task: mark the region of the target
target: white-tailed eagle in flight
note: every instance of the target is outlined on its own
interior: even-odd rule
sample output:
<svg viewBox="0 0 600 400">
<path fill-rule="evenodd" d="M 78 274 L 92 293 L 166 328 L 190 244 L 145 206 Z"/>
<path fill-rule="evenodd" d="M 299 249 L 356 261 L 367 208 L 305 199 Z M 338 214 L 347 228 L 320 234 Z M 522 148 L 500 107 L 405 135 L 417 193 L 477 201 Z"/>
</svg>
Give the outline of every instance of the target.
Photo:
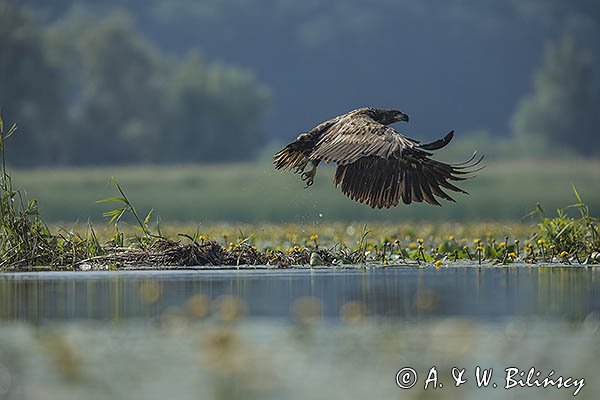
<svg viewBox="0 0 600 400">
<path fill-rule="evenodd" d="M 292 170 L 300 174 L 307 187 L 312 185 L 318 164 L 322 161 L 337 164 L 335 176 L 335 186 L 341 188 L 342 192 L 351 199 L 375 208 L 389 208 L 399 204 L 400 198 L 406 204 L 425 201 L 430 204 L 439 205 L 438 198 L 454 201 L 443 189 L 463 193 L 467 193 L 450 182 L 465 180 L 468 174 L 480 170 L 474 168 L 482 161 L 483 156 L 476 159 L 475 154 L 466 162 L 461 164 L 449 164 L 434 160 L 430 151 L 440 149 L 448 144 L 454 135 L 452 130 L 445 137 L 431 143 L 422 144 L 417 140 L 404 136 L 389 125 L 401 121 L 408 122 L 408 116 L 401 111 L 390 109 L 360 108 L 321 123 L 299 137 L 274 155 L 275 168 L 281 170 Z M 311 171 L 304 172 L 309 162 L 313 165 Z"/>
</svg>

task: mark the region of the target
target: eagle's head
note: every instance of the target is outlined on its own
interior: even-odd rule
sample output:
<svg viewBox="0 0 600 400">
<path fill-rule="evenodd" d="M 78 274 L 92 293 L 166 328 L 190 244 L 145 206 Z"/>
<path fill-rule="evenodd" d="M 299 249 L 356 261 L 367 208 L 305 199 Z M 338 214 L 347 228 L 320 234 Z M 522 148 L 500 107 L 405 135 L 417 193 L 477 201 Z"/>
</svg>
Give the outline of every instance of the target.
<svg viewBox="0 0 600 400">
<path fill-rule="evenodd" d="M 408 115 L 400 111 L 396 110 L 390 110 L 393 112 L 394 122 L 408 122 L 409 120 L 409 119 Z"/>
<path fill-rule="evenodd" d="M 385 125 L 387 125 L 398 122 L 408 122 L 409 120 L 408 115 L 398 110 L 390 109 L 380 109 L 373 118 L 377 121 Z"/>
</svg>

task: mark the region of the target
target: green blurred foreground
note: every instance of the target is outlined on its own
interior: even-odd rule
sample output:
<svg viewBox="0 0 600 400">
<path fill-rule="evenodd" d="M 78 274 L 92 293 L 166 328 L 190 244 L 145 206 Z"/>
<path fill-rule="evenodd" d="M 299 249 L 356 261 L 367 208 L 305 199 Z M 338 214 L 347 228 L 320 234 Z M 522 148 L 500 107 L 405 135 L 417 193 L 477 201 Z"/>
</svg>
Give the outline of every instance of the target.
<svg viewBox="0 0 600 400">
<path fill-rule="evenodd" d="M 487 167 L 474 179 L 462 184 L 471 195 L 456 194 L 457 203 L 445 203 L 443 207 L 415 204 L 408 206 L 402 205 L 390 210 L 372 210 L 345 197 L 332 183 L 333 168 L 320 167 L 313 187 L 305 190 L 299 177 L 289 173 L 281 174 L 275 171 L 269 163 L 237 164 L 223 164 L 163 167 L 158 166 L 67 169 L 16 170 L 12 173 L 16 187 L 25 191 L 30 199 L 38 199 L 43 219 L 49 222 L 99 220 L 110 205 L 95 203 L 100 199 L 112 196 L 116 193 L 109 177 L 117 178 L 140 213 L 144 215 L 151 209 L 164 221 L 174 221 L 198 223 L 220 221 L 243 222 L 279 222 L 314 223 L 341 220 L 376 220 L 394 223 L 419 220 L 438 221 L 515 220 L 522 218 L 539 202 L 547 212 L 554 214 L 555 209 L 575 202 L 571 185 L 575 185 L 594 215 L 600 207 L 600 161 L 540 161 L 488 162 Z"/>
<path fill-rule="evenodd" d="M 66 323 L 49 328 L 26 324 L 10 324 L 0 330 L 3 374 L 9 399 L 23 398 L 56 400 L 103 399 L 162 399 L 166 398 L 231 400 L 238 399 L 383 399 L 390 398 L 415 399 L 597 399 L 600 392 L 596 369 L 600 346 L 597 319 L 589 318 L 582 323 L 550 322 L 518 318 L 496 323 L 471 321 L 463 318 L 428 319 L 415 323 L 381 323 L 375 319 L 350 320 L 342 324 L 313 323 L 314 317 L 308 312 L 308 323 L 289 325 L 270 319 L 247 320 L 240 323 L 212 323 L 187 317 L 179 308 L 174 307 L 162 315 L 159 323 Z M 555 375 L 585 380 L 585 385 L 574 398 L 575 388 L 505 387 L 505 368 L 516 367 L 526 372 L 534 366 L 543 380 L 554 369 Z M 411 389 L 400 389 L 395 382 L 397 371 L 408 366 L 418 371 L 418 383 Z M 494 369 L 493 381 L 498 386 L 478 388 L 475 379 L 476 366 Z M 443 388 L 424 390 L 424 382 L 431 367 L 436 366 Z M 468 381 L 456 389 L 451 375 L 452 367 L 465 368 Z"/>
</svg>

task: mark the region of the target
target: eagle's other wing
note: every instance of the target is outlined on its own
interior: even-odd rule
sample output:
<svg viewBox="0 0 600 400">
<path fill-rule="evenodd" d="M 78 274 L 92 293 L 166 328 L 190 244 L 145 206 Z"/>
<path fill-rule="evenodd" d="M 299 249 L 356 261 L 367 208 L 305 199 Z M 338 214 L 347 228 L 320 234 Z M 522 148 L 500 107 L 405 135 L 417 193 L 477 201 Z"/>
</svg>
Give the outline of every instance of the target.
<svg viewBox="0 0 600 400">
<path fill-rule="evenodd" d="M 318 125 L 309 131 L 301 134 L 298 138 L 286 146 L 274 155 L 273 160 L 276 169 L 286 170 L 293 169 L 297 173 L 302 173 L 309 160 L 308 158 L 313 150 L 316 143 L 323 134 L 332 126 L 336 124 L 338 120 L 345 116 L 339 116 L 324 122 Z"/>
<path fill-rule="evenodd" d="M 373 156 L 388 159 L 395 154 L 399 156 L 405 149 L 413 148 L 418 143 L 398 133 L 395 129 L 384 125 L 363 114 L 349 113 L 341 118 L 326 131 L 316 143 L 310 155 L 311 160 L 322 160 L 326 162 L 336 162 L 339 166 L 353 163 L 364 157 Z"/>
</svg>

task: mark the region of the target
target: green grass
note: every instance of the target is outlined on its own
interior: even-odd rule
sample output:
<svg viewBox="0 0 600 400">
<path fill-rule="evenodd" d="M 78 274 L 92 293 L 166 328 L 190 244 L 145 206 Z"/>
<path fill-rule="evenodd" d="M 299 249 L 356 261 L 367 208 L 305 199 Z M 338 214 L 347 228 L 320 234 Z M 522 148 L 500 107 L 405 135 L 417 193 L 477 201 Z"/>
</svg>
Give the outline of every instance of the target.
<svg viewBox="0 0 600 400">
<path fill-rule="evenodd" d="M 95 203 L 98 199 L 114 196 L 115 192 L 110 177 L 117 178 L 140 213 L 144 215 L 152 208 L 155 215 L 170 223 L 178 221 L 200 223 L 219 221 L 254 222 L 258 221 L 309 223 L 361 220 L 380 221 L 395 223 L 420 220 L 441 221 L 518 220 L 532 210 L 538 202 L 549 212 L 573 202 L 572 184 L 576 186 L 594 215 L 600 208 L 600 161 L 578 161 L 522 161 L 506 162 L 490 161 L 479 176 L 463 185 L 470 195 L 455 194 L 456 203 L 444 203 L 443 207 L 415 204 L 408 206 L 400 205 L 392 210 L 374 210 L 347 199 L 332 183 L 333 169 L 320 167 L 313 187 L 305 190 L 298 176 L 290 173 L 280 174 L 268 163 L 185 166 L 162 166 L 12 170 L 15 186 L 25 191 L 29 198 L 38 199 L 41 213 L 47 222 L 99 220 L 111 206 Z"/>
</svg>

